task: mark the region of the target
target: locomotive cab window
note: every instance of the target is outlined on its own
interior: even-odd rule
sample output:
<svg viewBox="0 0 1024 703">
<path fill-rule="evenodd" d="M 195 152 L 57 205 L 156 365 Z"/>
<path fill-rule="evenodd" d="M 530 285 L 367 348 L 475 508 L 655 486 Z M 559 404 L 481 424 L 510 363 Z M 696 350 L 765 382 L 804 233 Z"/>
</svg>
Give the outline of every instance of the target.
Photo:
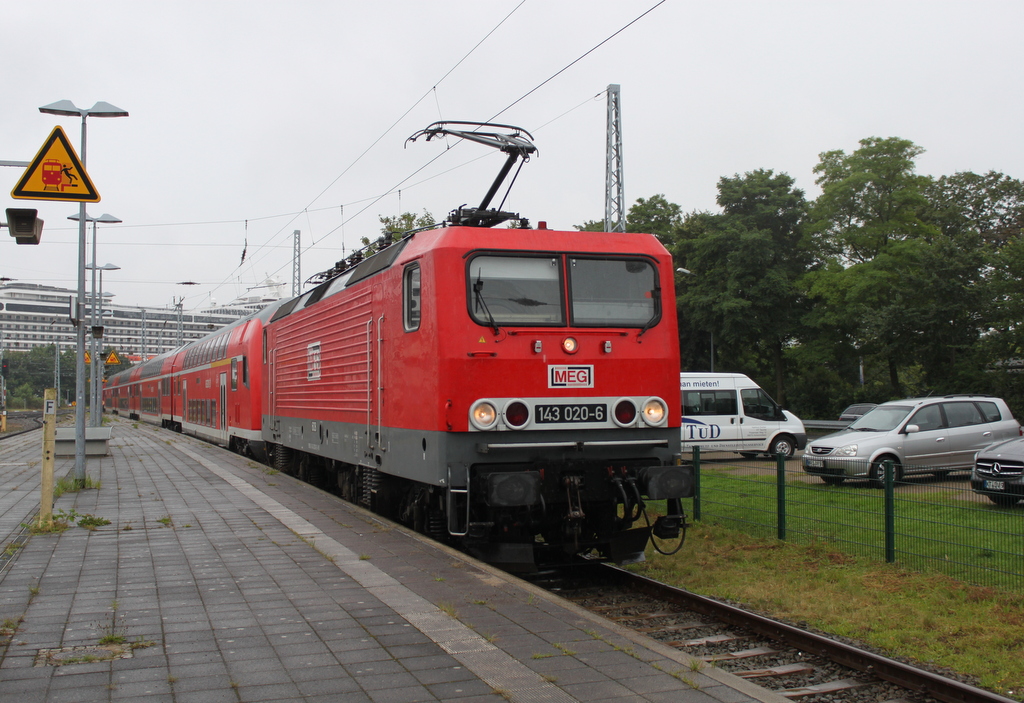
<svg viewBox="0 0 1024 703">
<path fill-rule="evenodd" d="M 480 325 L 489 326 L 501 325 L 524 326 L 560 326 L 565 324 L 560 258 L 550 256 L 513 256 L 479 255 L 470 260 L 467 270 L 468 303 L 471 318 Z"/>
<path fill-rule="evenodd" d="M 421 282 L 420 269 L 419 265 L 412 265 L 405 270 L 403 278 L 403 312 L 403 322 L 405 331 L 409 332 L 419 330 L 421 319 Z"/>
<path fill-rule="evenodd" d="M 659 293 L 658 279 L 654 265 L 648 260 L 636 258 L 625 259 L 589 258 L 569 258 L 569 276 L 571 296 L 572 324 L 576 326 L 649 327 L 660 319 Z"/>
</svg>

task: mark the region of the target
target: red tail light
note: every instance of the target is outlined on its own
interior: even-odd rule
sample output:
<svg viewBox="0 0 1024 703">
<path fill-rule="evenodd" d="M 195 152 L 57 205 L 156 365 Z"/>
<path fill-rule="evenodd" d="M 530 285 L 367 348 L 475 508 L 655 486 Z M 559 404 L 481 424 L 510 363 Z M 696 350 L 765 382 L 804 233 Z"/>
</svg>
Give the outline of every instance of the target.
<svg viewBox="0 0 1024 703">
<path fill-rule="evenodd" d="M 515 428 L 520 428 L 526 425 L 529 419 L 529 410 L 523 401 L 514 401 L 507 406 L 504 413 L 505 417 L 505 421 L 508 426 Z"/>
<path fill-rule="evenodd" d="M 635 406 L 630 400 L 621 400 L 616 405 L 614 410 L 616 421 L 623 425 L 631 423 L 635 420 L 637 411 Z"/>
</svg>

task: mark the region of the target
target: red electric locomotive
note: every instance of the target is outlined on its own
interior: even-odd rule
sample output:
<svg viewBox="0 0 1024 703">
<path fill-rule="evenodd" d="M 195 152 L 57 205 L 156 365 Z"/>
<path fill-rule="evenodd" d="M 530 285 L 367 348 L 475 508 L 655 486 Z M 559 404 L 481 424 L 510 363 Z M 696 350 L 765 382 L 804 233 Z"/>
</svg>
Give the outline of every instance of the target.
<svg viewBox="0 0 1024 703">
<path fill-rule="evenodd" d="M 510 568 L 527 569 L 584 555 L 624 562 L 642 558 L 652 527 L 639 524 L 645 499 L 668 499 L 669 511 L 652 528 L 660 538 L 678 536 L 683 520 L 679 498 L 693 495 L 692 467 L 680 465 L 679 357 L 671 256 L 652 235 L 563 231 L 490 228 L 514 215 L 486 208 L 514 161 L 534 151 L 519 129 L 511 134 L 455 130 L 440 122 L 421 132 L 429 139 L 442 133 L 496 146 L 510 156 L 480 208 L 463 208 L 449 215 L 450 226 L 416 232 L 361 261 L 340 262 L 313 290 L 279 307 L 266 323 L 263 344 L 264 399 L 263 436 L 276 468 L 319 481 L 374 510 L 442 539 L 454 538 L 480 558 Z"/>
<path fill-rule="evenodd" d="M 360 252 L 315 278 L 317 287 L 113 379 L 107 390 L 120 413 L 128 406 L 139 417 L 268 459 L 275 468 L 339 492 L 344 497 L 506 568 L 524 570 L 586 557 L 625 563 L 642 559 L 649 537 L 678 538 L 685 525 L 680 498 L 693 496 L 693 467 L 680 463 L 679 357 L 671 256 L 652 235 L 530 229 L 524 219 L 515 230 L 492 227 L 517 216 L 487 206 L 515 162 L 535 152 L 526 132 L 503 124 L 438 123 L 411 137 L 449 135 L 500 148 L 509 158 L 479 208 L 456 209 L 445 226 L 412 232 L 397 242 L 379 240 L 365 259 Z M 666 500 L 667 510 L 651 527 L 644 509 L 644 500 Z"/>
</svg>

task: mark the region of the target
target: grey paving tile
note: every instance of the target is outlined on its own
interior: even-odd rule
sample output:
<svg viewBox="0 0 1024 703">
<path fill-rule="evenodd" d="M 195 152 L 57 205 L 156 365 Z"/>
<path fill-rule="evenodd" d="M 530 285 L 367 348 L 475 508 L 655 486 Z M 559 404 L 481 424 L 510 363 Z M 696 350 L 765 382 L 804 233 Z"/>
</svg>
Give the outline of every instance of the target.
<svg viewBox="0 0 1024 703">
<path fill-rule="evenodd" d="M 613 647 L 638 649 L 637 657 L 666 660 L 544 599 L 533 599 L 517 587 L 397 530 L 380 529 L 375 520 L 285 476 L 269 478 L 247 460 L 184 437 L 116 421 L 112 455 L 89 463 L 105 488 L 61 496 L 60 507 L 104 515 L 115 524 L 96 531 L 70 530 L 61 535 L 32 537 L 13 568 L 0 576 L 0 616 L 27 614 L 19 636 L 26 643 L 0 651 L 0 703 L 32 703 L 74 694 L 73 700 L 162 701 L 304 701 L 399 703 L 441 700 L 502 703 L 501 692 L 434 642 L 454 633 L 496 646 L 495 656 L 507 655 L 590 703 L 607 700 L 682 701 L 686 703 L 749 703 L 751 699 L 711 680 L 698 692 Z M 96 642 L 104 623 L 112 622 L 115 599 L 118 619 L 131 637 L 153 642 L 129 659 L 54 669 L 31 666 L 39 646 Z M 271 514 L 260 494 L 324 532 L 313 541 L 321 546 L 335 542 L 370 560 L 330 562 Z M 400 613 L 413 613 L 431 603 L 451 603 L 476 634 L 451 620 L 438 632 L 416 630 Z M 263 494 L 244 492 L 224 479 L 233 475 L 251 483 Z M 369 575 L 384 586 L 365 588 L 356 581 Z M 9 518 L 0 493 L 0 534 Z M 576 653 L 566 657 L 556 643 Z M 40 588 L 30 600 L 29 588 Z"/>
</svg>

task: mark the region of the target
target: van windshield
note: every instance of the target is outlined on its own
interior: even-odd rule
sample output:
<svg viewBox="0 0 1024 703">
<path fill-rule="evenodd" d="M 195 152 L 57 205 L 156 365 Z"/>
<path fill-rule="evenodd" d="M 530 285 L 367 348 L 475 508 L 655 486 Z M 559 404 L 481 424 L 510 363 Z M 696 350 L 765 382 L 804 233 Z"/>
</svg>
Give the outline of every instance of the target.
<svg viewBox="0 0 1024 703">
<path fill-rule="evenodd" d="M 907 416 L 912 409 L 910 406 L 900 406 L 880 406 L 871 410 L 849 425 L 848 429 L 866 432 L 877 431 L 889 431 L 897 427 Z"/>
</svg>

